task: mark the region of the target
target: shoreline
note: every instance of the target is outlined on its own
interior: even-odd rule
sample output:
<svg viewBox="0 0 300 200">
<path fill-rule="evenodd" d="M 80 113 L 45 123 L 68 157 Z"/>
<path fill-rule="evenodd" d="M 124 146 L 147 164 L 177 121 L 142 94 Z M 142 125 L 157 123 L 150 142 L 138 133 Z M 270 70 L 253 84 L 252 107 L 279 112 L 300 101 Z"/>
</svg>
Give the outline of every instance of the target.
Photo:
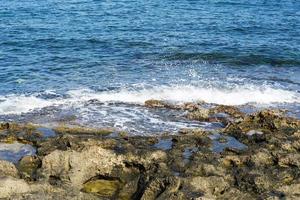
<svg viewBox="0 0 300 200">
<path fill-rule="evenodd" d="M 40 199 L 41 197 L 49 199 L 132 199 L 230 199 L 234 197 L 238 199 L 272 198 L 283 199 L 296 199 L 300 194 L 300 120 L 292 117 L 287 117 L 283 111 L 277 110 L 263 110 L 250 114 L 243 113 L 237 107 L 220 105 L 206 109 L 201 104 L 187 103 L 179 107 L 159 100 L 147 100 L 144 105 L 150 109 L 177 109 L 185 113 L 187 119 L 202 122 L 214 122 L 224 124 L 222 128 L 210 131 L 201 129 L 182 129 L 176 134 L 162 134 L 158 136 L 132 136 L 124 131 L 117 132 L 112 129 L 99 129 L 64 126 L 53 128 L 38 127 L 31 124 L 1 123 L 0 134 L 0 171 L 2 175 L 0 179 L 0 198 L 27 199 Z"/>
</svg>

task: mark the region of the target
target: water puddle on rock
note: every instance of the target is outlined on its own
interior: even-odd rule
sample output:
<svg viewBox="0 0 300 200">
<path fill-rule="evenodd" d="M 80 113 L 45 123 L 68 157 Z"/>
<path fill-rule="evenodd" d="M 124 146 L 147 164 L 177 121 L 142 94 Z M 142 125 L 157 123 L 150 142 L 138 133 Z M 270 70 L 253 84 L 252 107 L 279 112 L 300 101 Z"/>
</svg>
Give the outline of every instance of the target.
<svg viewBox="0 0 300 200">
<path fill-rule="evenodd" d="M 36 151 L 36 149 L 30 145 L 28 144 L 24 144 L 16 142 L 10 144 L 8 143 L 0 143 L 0 159 L 2 160 L 6 160 L 11 162 L 16 163 L 23 157 L 29 155 L 35 155 Z"/>
<path fill-rule="evenodd" d="M 194 153 L 198 151 L 198 148 L 196 147 L 189 147 L 185 148 L 185 149 L 183 153 L 183 157 L 184 159 L 183 158 L 184 163 L 188 163 L 189 162 L 191 157 Z"/>
<path fill-rule="evenodd" d="M 243 150 L 247 148 L 247 146 L 240 142 L 236 139 L 234 137 L 219 135 L 221 134 L 214 134 L 209 136 L 210 139 L 214 141 L 213 142 L 212 145 L 211 150 L 216 153 L 220 153 L 224 151 L 225 148 L 230 148 L 239 150 Z"/>
<path fill-rule="evenodd" d="M 168 150 L 172 149 L 172 145 L 173 145 L 172 139 L 159 139 L 159 140 L 155 145 L 154 143 L 153 147 L 158 149 L 165 150 L 165 151 Z"/>
<path fill-rule="evenodd" d="M 50 128 L 43 127 L 39 127 L 38 129 L 37 127 L 37 131 L 38 131 L 44 135 L 42 136 L 47 138 L 48 137 L 52 137 L 56 136 L 56 132 Z"/>
</svg>

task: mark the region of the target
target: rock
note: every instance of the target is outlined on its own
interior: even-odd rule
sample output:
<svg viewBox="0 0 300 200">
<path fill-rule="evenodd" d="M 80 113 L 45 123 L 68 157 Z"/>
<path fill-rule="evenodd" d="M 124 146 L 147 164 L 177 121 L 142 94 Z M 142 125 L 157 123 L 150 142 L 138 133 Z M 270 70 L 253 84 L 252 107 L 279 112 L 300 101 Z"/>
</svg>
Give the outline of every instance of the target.
<svg viewBox="0 0 300 200">
<path fill-rule="evenodd" d="M 278 162 L 279 166 L 284 167 L 297 166 L 300 170 L 300 154 L 298 153 L 289 153 L 291 154 L 283 155 L 281 157 L 281 154 L 278 158 Z"/>
<path fill-rule="evenodd" d="M 245 114 L 241 112 L 238 108 L 234 106 L 223 105 L 219 105 L 215 107 L 210 109 L 210 113 L 214 114 L 221 113 L 225 113 L 229 115 L 234 118 L 242 118 L 246 115 Z"/>
<path fill-rule="evenodd" d="M 0 126 L 0 130 L 5 130 L 9 129 L 10 125 L 9 123 L 1 123 Z"/>
<path fill-rule="evenodd" d="M 255 153 L 252 154 L 250 158 L 253 163 L 257 166 L 268 166 L 273 165 L 274 161 L 274 159 L 272 155 L 271 155 L 269 151 L 265 150 L 260 150 Z"/>
<path fill-rule="evenodd" d="M 0 160 L 0 175 L 3 176 L 9 176 L 17 178 L 18 176 L 18 171 L 13 163 L 3 160 Z"/>
<path fill-rule="evenodd" d="M 298 138 L 300 138 L 300 130 L 297 131 L 293 133 L 293 137 Z"/>
<path fill-rule="evenodd" d="M 207 121 L 209 118 L 210 112 L 209 114 L 209 109 L 201 108 L 199 107 L 196 111 L 190 112 L 187 114 L 187 118 L 193 120 L 203 121 Z"/>
<path fill-rule="evenodd" d="M 243 192 L 235 188 L 231 188 L 223 194 L 220 198 L 221 199 L 239 200 L 251 200 L 256 199 L 253 196 L 246 192 Z"/>
<path fill-rule="evenodd" d="M 297 200 L 299 199 L 300 195 L 300 184 L 299 182 L 291 185 L 289 185 L 283 186 L 277 189 L 280 191 L 284 193 L 286 199 Z"/>
<path fill-rule="evenodd" d="M 270 175 L 266 174 L 258 174 L 260 175 L 256 175 L 254 179 L 254 183 L 257 189 L 257 190 L 262 192 L 265 191 L 269 191 L 273 189 L 275 185 L 274 179 L 272 179 L 272 177 Z"/>
<path fill-rule="evenodd" d="M 228 168 L 235 167 L 240 167 L 244 165 L 247 161 L 247 157 L 245 157 L 234 155 L 228 155 L 226 156 L 222 159 L 223 163 L 224 166 Z"/>
<path fill-rule="evenodd" d="M 69 180 L 74 187 L 80 188 L 83 183 L 93 177 L 99 174 L 110 174 L 113 168 L 117 165 L 123 165 L 123 156 L 117 156 L 114 152 L 102 148 L 97 146 L 92 146 L 87 148 L 80 152 L 70 150 L 66 151 L 62 151 L 56 150 L 43 158 L 42 163 L 42 173 L 48 177 L 52 176 L 56 177 L 60 177 L 61 180 L 65 181 Z"/>
<path fill-rule="evenodd" d="M 83 187 L 82 191 L 84 192 L 91 193 L 95 193 L 100 196 L 110 198 L 114 198 L 112 197 L 116 196 L 118 190 L 120 190 L 121 184 L 118 180 L 111 180 L 97 179 L 99 180 L 95 180 L 89 181 L 83 185 Z"/>
<path fill-rule="evenodd" d="M 36 156 L 25 156 L 19 161 L 18 166 L 18 168 L 22 178 L 31 180 L 35 180 L 36 178 L 36 172 L 39 167 L 40 167 L 41 163 L 40 159 Z"/>
<path fill-rule="evenodd" d="M 216 196 L 221 195 L 224 191 L 230 187 L 230 185 L 224 178 L 216 176 L 209 176 L 207 177 L 195 177 L 190 179 L 189 183 L 193 188 L 197 190 L 202 191 L 206 194 L 204 195 L 212 195 Z"/>
<path fill-rule="evenodd" d="M 202 162 L 196 162 L 194 161 L 189 167 L 186 171 L 186 174 L 192 176 L 224 176 L 226 172 L 226 169 L 218 165 L 211 164 Z"/>
<path fill-rule="evenodd" d="M 163 101 L 159 100 L 156 100 L 153 99 L 145 101 L 145 106 L 151 108 L 161 108 L 165 107 L 165 103 Z"/>
<path fill-rule="evenodd" d="M 173 194 L 178 191 L 180 184 L 180 179 L 179 179 L 175 177 L 168 177 L 166 178 L 157 178 L 153 180 L 149 183 L 142 196 L 141 199 L 142 200 L 158 199 L 159 200 L 170 199 L 170 197 Z"/>
<path fill-rule="evenodd" d="M 228 124 L 230 125 L 226 127 L 225 132 L 230 133 L 253 133 L 252 129 L 253 130 L 258 130 L 263 133 L 266 134 L 278 131 L 284 131 L 284 133 L 288 133 L 289 134 L 294 133 L 294 131 L 300 128 L 300 120 L 295 119 L 286 117 L 284 116 L 280 113 L 276 111 L 270 110 L 264 110 L 254 114 L 248 115 L 241 121 L 233 124 Z"/>
<path fill-rule="evenodd" d="M 181 109 L 190 111 L 190 112 L 198 110 L 200 107 L 198 104 L 194 103 L 184 103 L 181 107 Z"/>
<path fill-rule="evenodd" d="M 3 177 L 1 178 L 0 179 L 0 198 L 8 198 L 12 195 L 26 193 L 30 192 L 30 188 L 28 184 L 23 180 L 22 179 L 18 179 L 11 177 Z"/>
</svg>

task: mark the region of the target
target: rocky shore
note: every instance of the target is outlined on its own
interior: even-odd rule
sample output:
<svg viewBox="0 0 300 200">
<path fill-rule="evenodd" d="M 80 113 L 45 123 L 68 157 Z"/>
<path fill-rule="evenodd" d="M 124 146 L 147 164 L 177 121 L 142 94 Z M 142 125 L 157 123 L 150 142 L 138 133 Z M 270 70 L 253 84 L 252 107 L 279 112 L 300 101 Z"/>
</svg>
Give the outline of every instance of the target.
<svg viewBox="0 0 300 200">
<path fill-rule="evenodd" d="M 179 106 L 156 100 L 145 101 L 145 106 L 154 109 L 178 109 L 185 113 L 187 119 L 210 122 L 217 122 L 222 124 L 224 128 L 211 131 L 196 129 L 183 129 L 174 135 L 166 134 L 151 137 L 131 136 L 124 132 L 117 132 L 111 129 L 91 129 L 79 127 L 60 126 L 52 129 L 28 124 L 2 123 L 0 134 L 0 198 L 7 199 L 108 199 L 133 200 L 171 199 L 175 200 L 198 199 L 300 199 L 300 120 L 286 116 L 284 112 L 279 110 L 262 110 L 255 113 L 245 114 L 236 107 L 217 105 L 208 108 L 199 103 L 188 103 Z"/>
</svg>

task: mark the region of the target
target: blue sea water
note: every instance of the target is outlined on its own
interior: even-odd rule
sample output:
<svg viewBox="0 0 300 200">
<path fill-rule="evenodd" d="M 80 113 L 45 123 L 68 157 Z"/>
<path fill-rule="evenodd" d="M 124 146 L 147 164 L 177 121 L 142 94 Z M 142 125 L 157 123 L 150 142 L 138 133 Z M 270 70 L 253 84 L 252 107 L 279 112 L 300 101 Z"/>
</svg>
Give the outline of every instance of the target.
<svg viewBox="0 0 300 200">
<path fill-rule="evenodd" d="M 117 0 L 45 0 L 41 1 L 29 0 L 1 0 L 0 13 L 0 120 L 32 121 L 38 123 L 49 123 L 66 118 L 76 118 L 76 123 L 92 126 L 110 126 L 135 132 L 148 132 L 175 131 L 182 127 L 191 126 L 210 127 L 210 124 L 186 123 L 175 111 L 161 112 L 150 110 L 140 106 L 145 100 L 153 98 L 179 102 L 195 101 L 242 106 L 251 104 L 257 107 L 278 107 L 288 109 L 292 115 L 300 117 L 300 1 L 296 0 L 205 0 L 201 1 L 189 0 L 176 1 L 172 0 L 161 1 L 155 0 Z"/>
</svg>

